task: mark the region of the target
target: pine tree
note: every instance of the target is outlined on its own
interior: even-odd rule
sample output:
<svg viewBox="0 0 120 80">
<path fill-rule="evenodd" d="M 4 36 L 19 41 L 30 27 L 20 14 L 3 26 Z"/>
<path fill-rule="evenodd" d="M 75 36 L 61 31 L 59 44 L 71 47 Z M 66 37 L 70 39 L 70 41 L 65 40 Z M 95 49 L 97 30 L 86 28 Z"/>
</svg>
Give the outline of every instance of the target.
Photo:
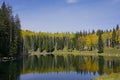
<svg viewBox="0 0 120 80">
<path fill-rule="evenodd" d="M 9 56 L 15 56 L 19 54 L 16 54 L 20 52 L 20 44 L 21 44 L 23 43 L 19 43 L 22 41 L 20 36 L 21 36 L 20 24 L 20 20 L 17 18 L 13 16 L 12 10 L 11 6 L 6 5 L 4 1 L 0 9 L 0 56 L 4 57 L 4 56 L 8 57 Z"/>
<path fill-rule="evenodd" d="M 116 45 L 116 33 L 115 29 L 113 29 L 112 36 L 112 47 L 114 48 Z"/>
<path fill-rule="evenodd" d="M 119 25 L 117 23 L 116 30 L 116 31 L 119 30 Z"/>
<path fill-rule="evenodd" d="M 98 53 L 103 53 L 104 51 L 104 47 L 102 37 L 102 31 L 100 29 L 97 34 L 98 34 Z"/>
<path fill-rule="evenodd" d="M 4 1 L 3 3 L 0 10 L 0 24 L 1 26 L 0 31 L 1 29 L 0 36 L 1 34 L 0 38 L 1 36 L 1 42 L 0 40 L 1 45 L 0 46 L 0 50 L 1 56 L 8 56 L 9 49 L 10 45 L 9 38 L 10 40 L 9 35 L 9 29 L 10 31 L 9 26 L 9 20 L 8 16 L 9 18 L 8 11 L 7 7 Z"/>
<path fill-rule="evenodd" d="M 119 25 L 117 25 L 116 28 L 116 44 L 118 49 L 119 47 L 118 48 L 119 45 L 119 35 L 120 37 L 119 33 L 120 35 L 119 30 Z"/>
</svg>

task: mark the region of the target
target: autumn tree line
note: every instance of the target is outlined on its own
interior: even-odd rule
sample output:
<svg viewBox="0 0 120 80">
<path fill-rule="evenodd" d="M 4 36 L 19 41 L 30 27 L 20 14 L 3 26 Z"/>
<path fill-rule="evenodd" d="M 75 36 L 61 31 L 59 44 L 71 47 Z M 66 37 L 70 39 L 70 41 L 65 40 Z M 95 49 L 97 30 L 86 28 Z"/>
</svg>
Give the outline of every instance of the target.
<svg viewBox="0 0 120 80">
<path fill-rule="evenodd" d="M 7 5 L 6 4 L 4 1 L 0 8 L 0 57 L 9 56 L 16 56 L 20 54 L 22 50 L 22 42 L 21 31 L 20 26 L 21 28 L 20 21 L 18 15 L 14 16 L 12 11 L 12 7 Z"/>
<path fill-rule="evenodd" d="M 105 30 L 107 31 L 99 30 L 96 31 L 94 29 L 92 32 L 88 31 L 82 31 L 74 33 L 67 32 L 65 33 L 57 33 L 39 32 L 34 32 L 27 30 L 21 30 L 20 20 L 18 16 L 19 15 L 14 16 L 12 11 L 12 7 L 8 5 L 4 4 L 6 3 L 4 1 L 2 5 L 0 8 L 0 57 L 9 56 L 18 56 L 23 53 L 24 54 L 26 53 L 39 51 L 40 53 L 45 52 L 63 51 L 65 50 L 71 52 L 74 50 L 81 51 L 90 51 L 98 49 L 98 53 L 103 53 L 104 51 L 104 47 L 113 48 L 120 48 L 120 34 L 119 25 L 118 25 L 112 30 Z"/>
<path fill-rule="evenodd" d="M 120 46 L 120 34 L 119 25 L 118 25 L 112 30 L 105 30 L 107 31 L 99 30 L 96 31 L 94 29 L 92 32 L 82 31 L 74 33 L 68 33 L 70 32 L 64 33 L 52 33 L 38 32 L 36 33 L 31 31 L 25 30 L 22 31 L 23 41 L 23 51 L 27 52 L 34 51 L 45 52 L 61 51 L 66 50 L 72 52 L 73 50 L 82 51 L 91 51 L 97 49 L 98 49 L 98 53 L 103 53 L 104 51 L 104 47 L 111 48 L 118 48 L 119 50 Z"/>
</svg>

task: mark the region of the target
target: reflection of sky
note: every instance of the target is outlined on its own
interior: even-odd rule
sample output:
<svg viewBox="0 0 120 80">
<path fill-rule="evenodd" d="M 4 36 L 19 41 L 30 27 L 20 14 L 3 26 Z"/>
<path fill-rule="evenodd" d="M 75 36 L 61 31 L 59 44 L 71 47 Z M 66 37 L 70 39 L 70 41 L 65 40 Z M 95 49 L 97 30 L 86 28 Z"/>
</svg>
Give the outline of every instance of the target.
<svg viewBox="0 0 120 80">
<path fill-rule="evenodd" d="M 108 28 L 112 29 L 116 24 L 120 24 L 120 4 L 120 0 L 0 0 L 0 4 L 3 2 L 1 1 L 5 1 L 9 4 L 13 6 L 13 9 L 14 13 L 18 13 L 21 19 L 22 29 L 27 29 L 35 31 L 48 31 L 52 32 L 63 31 L 73 31 L 71 32 L 79 31 L 85 29 L 89 30 L 101 28 L 102 29 L 108 29 Z"/>
<path fill-rule="evenodd" d="M 44 74 L 40 73 L 35 73 L 25 74 L 20 76 L 20 80 L 90 80 L 99 76 L 100 75 L 96 72 L 95 74 L 91 72 L 84 72 L 81 74 L 82 73 L 72 72 L 57 72 L 59 73 L 55 72 L 51 72 L 53 73 L 42 73 Z"/>
</svg>

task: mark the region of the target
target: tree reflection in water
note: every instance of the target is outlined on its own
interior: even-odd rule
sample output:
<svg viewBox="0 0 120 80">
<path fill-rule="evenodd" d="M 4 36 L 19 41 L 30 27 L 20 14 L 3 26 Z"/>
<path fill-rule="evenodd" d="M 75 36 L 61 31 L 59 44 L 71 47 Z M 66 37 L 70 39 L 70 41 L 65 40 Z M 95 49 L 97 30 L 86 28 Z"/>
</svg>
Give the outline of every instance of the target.
<svg viewBox="0 0 120 80">
<path fill-rule="evenodd" d="M 8 61 L 6 62 L 0 62 L 0 80 L 19 80 L 20 72 L 20 65 L 19 61 Z"/>
<path fill-rule="evenodd" d="M 103 56 L 99 56 L 98 59 L 99 68 L 98 72 L 101 76 L 104 72 L 103 69 L 104 71 L 104 60 Z"/>
<path fill-rule="evenodd" d="M 49 74 L 51 72 L 55 74 L 57 76 L 56 72 L 57 73 L 64 74 L 64 76 L 67 75 L 74 74 L 73 76 L 80 74 L 79 77 L 81 74 L 83 78 L 82 79 L 86 78 L 86 75 L 89 75 L 91 79 L 95 76 L 98 77 L 100 75 L 109 74 L 113 72 L 120 72 L 120 58 L 118 57 L 107 57 L 97 56 L 99 57 L 91 56 L 81 56 L 67 55 L 63 56 L 55 55 L 41 55 L 39 56 L 33 56 L 25 57 L 21 60 L 20 61 L 16 61 L 0 62 L 0 80 L 21 80 L 21 75 L 31 74 L 33 73 L 44 74 Z M 91 78 L 91 74 L 93 77 Z M 24 78 L 23 80 L 25 80 Z M 53 78 L 54 80 L 54 77 Z"/>
<path fill-rule="evenodd" d="M 33 72 L 45 73 L 50 72 L 58 72 L 71 71 L 75 71 L 82 74 L 82 73 L 87 74 L 88 72 L 99 73 L 99 75 L 103 75 L 104 73 L 108 73 L 108 74 L 112 72 L 112 71 L 115 72 L 119 72 L 120 70 L 117 68 L 120 68 L 120 61 L 119 63 L 120 59 L 119 58 L 109 57 L 111 58 L 107 57 L 105 58 L 102 56 L 95 57 L 89 56 L 75 56 L 73 55 L 59 56 L 60 55 L 50 56 L 51 55 L 47 56 L 48 55 L 44 56 L 42 55 L 38 57 L 36 56 L 32 56 L 28 58 L 24 59 L 22 74 Z"/>
</svg>

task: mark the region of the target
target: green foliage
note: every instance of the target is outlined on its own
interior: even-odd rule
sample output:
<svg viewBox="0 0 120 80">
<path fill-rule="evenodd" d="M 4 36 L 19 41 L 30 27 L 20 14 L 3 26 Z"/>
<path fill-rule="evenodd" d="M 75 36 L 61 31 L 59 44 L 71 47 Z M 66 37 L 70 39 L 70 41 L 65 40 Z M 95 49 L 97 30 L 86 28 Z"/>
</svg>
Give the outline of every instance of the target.
<svg viewBox="0 0 120 80">
<path fill-rule="evenodd" d="M 74 47 L 73 40 L 69 40 L 68 45 L 68 50 L 70 51 L 74 50 Z"/>
<path fill-rule="evenodd" d="M 98 30 L 96 33 L 93 29 L 93 31 L 88 33 L 87 31 L 83 31 L 82 33 L 82 31 L 74 33 L 52 33 L 42 32 L 38 32 L 38 33 L 26 30 L 22 30 L 23 44 L 26 44 L 23 46 L 26 51 L 27 48 L 27 51 L 35 51 L 39 50 L 39 52 L 44 52 L 42 51 L 48 52 L 52 52 L 56 50 L 59 51 L 61 51 L 65 49 L 65 50 L 70 51 L 76 50 L 79 51 L 87 51 L 85 50 L 91 51 L 97 49 L 98 49 L 98 53 L 103 53 L 104 51 L 104 46 L 109 48 L 112 47 L 113 42 L 117 42 L 116 41 L 118 42 L 116 43 L 119 48 L 120 40 L 119 29 L 117 26 L 116 30 L 110 31 L 112 30 L 105 30 L 107 31 Z M 114 46 L 116 46 L 115 44 Z M 115 36 L 116 35 L 118 36 Z"/>
<path fill-rule="evenodd" d="M 52 51 L 58 50 L 59 51 L 65 49 L 63 48 L 67 48 L 68 51 L 78 50 L 79 51 L 89 50 L 90 51 L 97 49 L 98 46 L 98 53 L 103 53 L 104 47 L 111 47 L 115 48 L 116 46 L 119 50 L 120 46 L 120 34 L 119 25 L 116 26 L 116 29 L 103 31 L 102 30 L 98 30 L 96 33 L 94 29 L 92 32 L 82 31 L 74 33 L 68 33 L 70 32 L 62 33 L 56 33 L 38 32 L 39 33 L 26 30 L 21 30 L 20 20 L 17 14 L 16 16 L 13 15 L 11 6 L 6 5 L 4 1 L 2 5 L 0 8 L 0 56 L 14 56 L 18 55 L 23 52 L 24 53 L 26 53 L 39 50 L 39 52 L 44 52 L 42 51 L 50 52 L 54 52 Z M 22 36 L 21 34 L 22 32 Z"/>
<path fill-rule="evenodd" d="M 99 29 L 97 33 L 98 37 L 98 53 L 103 53 L 104 52 L 103 49 L 104 47 L 102 37 L 102 31 L 100 30 Z"/>
<path fill-rule="evenodd" d="M 44 51 L 44 45 L 45 45 L 42 37 L 39 37 L 39 51 L 42 52 Z"/>
<path fill-rule="evenodd" d="M 13 15 L 11 6 L 6 5 L 4 1 L 0 9 L 0 56 L 4 57 L 5 56 L 14 56 L 19 55 L 21 50 L 22 50 L 21 33 L 20 26 L 20 21 L 18 15 L 14 17 Z"/>
<path fill-rule="evenodd" d="M 47 40 L 46 38 L 46 49 L 45 47 L 46 52 L 53 52 L 54 50 L 54 43 L 52 38 L 48 38 Z"/>
<path fill-rule="evenodd" d="M 112 47 L 114 48 L 116 45 L 116 33 L 115 29 L 113 29 L 112 36 Z"/>
<path fill-rule="evenodd" d="M 63 50 L 64 46 L 64 43 L 63 38 L 57 38 L 56 42 L 56 46 L 57 50 Z"/>
</svg>

